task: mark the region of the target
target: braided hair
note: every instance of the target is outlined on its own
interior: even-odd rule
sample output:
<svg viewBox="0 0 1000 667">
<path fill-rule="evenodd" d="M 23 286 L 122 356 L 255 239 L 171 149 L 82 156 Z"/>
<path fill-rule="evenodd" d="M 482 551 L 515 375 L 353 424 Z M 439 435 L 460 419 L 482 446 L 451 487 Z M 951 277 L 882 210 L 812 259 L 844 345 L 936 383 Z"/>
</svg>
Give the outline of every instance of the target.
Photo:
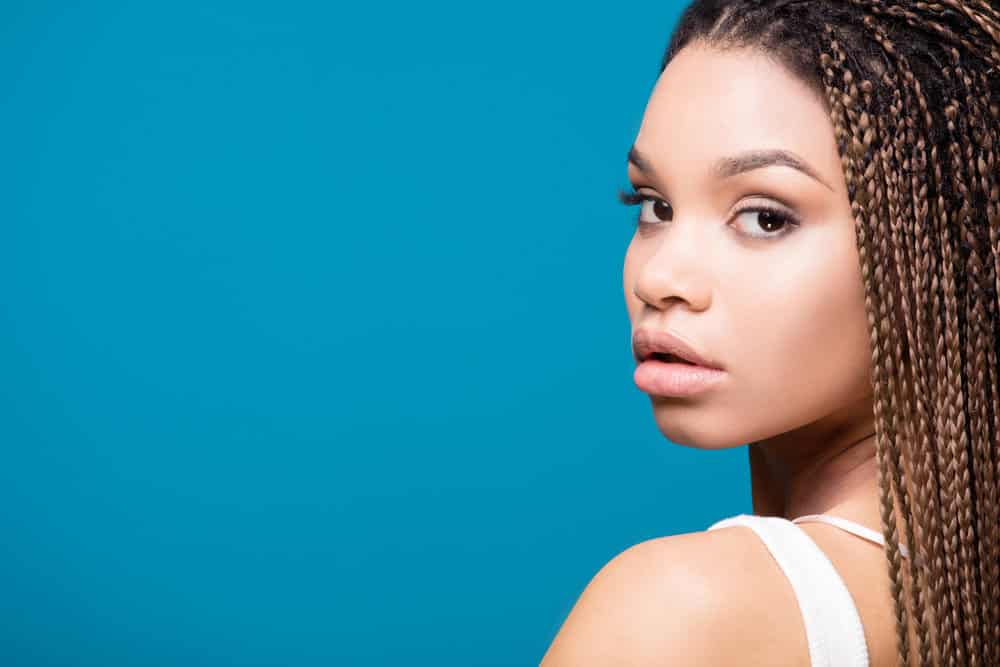
<svg viewBox="0 0 1000 667">
<path fill-rule="evenodd" d="M 685 45 L 696 41 L 720 50 L 752 48 L 766 53 L 807 84 L 830 113 L 853 214 L 872 350 L 875 431 L 881 525 L 894 608 L 899 665 L 1000 665 L 1000 444 L 1000 395 L 997 360 L 1000 355 L 1000 309 L 997 299 L 1000 270 L 1000 177 L 996 155 L 1000 148 L 1000 10 L 984 0 L 696 0 L 683 11 L 662 59 L 660 72 Z M 913 556 L 904 566 L 898 545 L 904 536 Z M 896 499 L 903 525 L 896 526 Z"/>
</svg>

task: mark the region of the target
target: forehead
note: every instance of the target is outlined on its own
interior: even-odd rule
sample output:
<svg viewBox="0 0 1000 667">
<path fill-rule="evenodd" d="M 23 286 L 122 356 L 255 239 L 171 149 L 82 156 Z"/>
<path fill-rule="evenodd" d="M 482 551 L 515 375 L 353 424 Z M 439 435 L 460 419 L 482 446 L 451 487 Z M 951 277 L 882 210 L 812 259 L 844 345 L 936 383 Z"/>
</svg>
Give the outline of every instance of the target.
<svg viewBox="0 0 1000 667">
<path fill-rule="evenodd" d="M 841 168 L 829 114 L 812 89 L 766 55 L 750 49 L 723 51 L 693 43 L 681 50 L 661 74 L 649 98 L 635 143 L 656 167 L 666 163 L 709 163 L 720 157 L 748 150 L 767 148 L 783 148 L 797 153 L 824 175 L 834 175 Z"/>
</svg>

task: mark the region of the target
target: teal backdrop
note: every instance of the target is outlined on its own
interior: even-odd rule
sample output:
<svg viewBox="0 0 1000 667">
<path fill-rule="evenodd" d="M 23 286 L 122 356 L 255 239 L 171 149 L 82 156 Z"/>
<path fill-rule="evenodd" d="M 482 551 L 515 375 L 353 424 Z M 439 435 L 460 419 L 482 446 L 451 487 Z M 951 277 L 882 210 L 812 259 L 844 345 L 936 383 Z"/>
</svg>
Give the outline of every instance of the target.
<svg viewBox="0 0 1000 667">
<path fill-rule="evenodd" d="M 0 11 L 0 452 L 0 664 L 14 666 L 536 665 L 588 580 L 615 554 L 647 538 L 703 529 L 721 517 L 751 510 L 745 446 L 712 453 L 670 444 L 655 427 L 648 397 L 634 387 L 621 270 L 635 215 L 615 198 L 664 47 L 683 5 L 675 2 L 335 3 L 176 1 L 165 3 L 4 2 Z"/>
</svg>

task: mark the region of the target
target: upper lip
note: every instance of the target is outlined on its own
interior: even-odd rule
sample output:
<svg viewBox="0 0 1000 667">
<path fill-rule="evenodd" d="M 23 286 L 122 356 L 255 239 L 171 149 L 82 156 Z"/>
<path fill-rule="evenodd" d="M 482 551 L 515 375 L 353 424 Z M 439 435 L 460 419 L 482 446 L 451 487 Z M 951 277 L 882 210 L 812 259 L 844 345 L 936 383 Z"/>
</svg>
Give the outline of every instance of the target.
<svg viewBox="0 0 1000 667">
<path fill-rule="evenodd" d="M 632 345 L 635 358 L 637 362 L 642 362 L 655 352 L 673 354 L 697 365 L 721 370 L 721 366 L 706 356 L 700 353 L 689 344 L 678 336 L 666 330 L 657 330 L 649 328 L 639 328 L 633 333 Z"/>
</svg>

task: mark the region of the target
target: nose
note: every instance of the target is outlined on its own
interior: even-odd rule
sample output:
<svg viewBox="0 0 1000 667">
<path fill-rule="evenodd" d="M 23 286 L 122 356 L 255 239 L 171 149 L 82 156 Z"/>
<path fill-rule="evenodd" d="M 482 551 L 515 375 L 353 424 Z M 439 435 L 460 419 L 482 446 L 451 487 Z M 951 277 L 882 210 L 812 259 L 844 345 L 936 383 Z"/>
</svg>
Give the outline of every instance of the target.
<svg viewBox="0 0 1000 667">
<path fill-rule="evenodd" d="M 709 306 L 711 294 L 711 269 L 707 247 L 707 239 L 703 233 L 708 227 L 704 222 L 691 219 L 685 222 L 675 219 L 668 230 L 664 230 L 648 242 L 657 244 L 655 249 L 648 255 L 636 274 L 633 294 L 642 301 L 656 309 L 662 309 L 675 299 L 687 302 L 692 310 L 704 310 Z"/>
</svg>

